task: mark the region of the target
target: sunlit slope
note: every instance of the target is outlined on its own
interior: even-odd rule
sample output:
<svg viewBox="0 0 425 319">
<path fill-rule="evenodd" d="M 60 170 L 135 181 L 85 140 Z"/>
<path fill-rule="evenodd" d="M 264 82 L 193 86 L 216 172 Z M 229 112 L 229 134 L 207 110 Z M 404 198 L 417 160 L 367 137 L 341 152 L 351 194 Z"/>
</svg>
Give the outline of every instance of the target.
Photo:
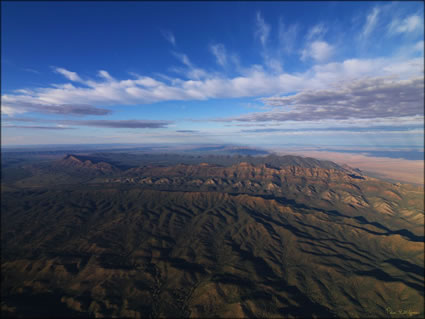
<svg viewBox="0 0 425 319">
<path fill-rule="evenodd" d="M 348 167 L 327 168 L 317 167 L 290 166 L 274 167 L 265 164 L 255 165 L 243 162 L 227 167 L 206 164 L 194 165 L 180 165 L 165 167 L 146 167 L 131 169 L 114 178 L 95 178 L 91 182 L 105 183 L 119 185 L 139 185 L 145 188 L 180 191 L 217 191 L 238 194 L 247 194 L 272 198 L 299 207 L 305 207 L 323 209 L 353 217 L 357 217 L 367 223 L 373 223 L 382 229 L 390 228 L 401 229 L 408 229 L 412 236 L 424 236 L 424 196 L 423 188 L 406 184 L 394 184 L 364 175 Z M 406 231 L 403 235 L 410 235 Z"/>
<path fill-rule="evenodd" d="M 406 309 L 423 316 L 424 260 L 424 238 L 409 228 L 387 227 L 341 210 L 317 208 L 313 205 L 269 196 L 212 191 L 174 191 L 147 189 L 137 185 L 105 184 L 73 187 L 59 190 L 50 189 L 2 191 L 2 306 L 4 313 L 33 314 L 45 315 L 48 310 L 56 309 L 58 314 L 109 316 L 217 316 L 298 317 L 367 317 L 388 316 L 388 306 L 395 311 Z M 382 216 L 398 220 L 402 217 L 381 212 Z M 51 308 L 42 307 L 47 300 Z"/>
<path fill-rule="evenodd" d="M 327 161 L 320 161 L 315 159 L 295 156 L 237 157 L 222 156 L 208 157 L 149 155 L 134 158 L 126 153 L 121 157 L 107 155 L 79 156 L 69 155 L 61 160 L 35 165 L 24 166 L 21 170 L 7 186 L 22 187 L 66 187 L 66 185 L 87 184 L 102 188 L 106 185 L 122 186 L 127 185 L 159 190 L 174 191 L 214 191 L 230 193 L 269 196 L 294 204 L 335 211 L 354 217 L 361 217 L 368 222 L 380 224 L 384 228 L 406 229 L 414 235 L 424 237 L 424 191 L 422 187 L 405 184 L 395 184 L 364 175 L 361 171 Z M 174 164 L 180 161 L 187 164 Z M 6 177 L 11 174 L 6 170 Z M 137 164 L 136 158 L 142 163 Z"/>
</svg>

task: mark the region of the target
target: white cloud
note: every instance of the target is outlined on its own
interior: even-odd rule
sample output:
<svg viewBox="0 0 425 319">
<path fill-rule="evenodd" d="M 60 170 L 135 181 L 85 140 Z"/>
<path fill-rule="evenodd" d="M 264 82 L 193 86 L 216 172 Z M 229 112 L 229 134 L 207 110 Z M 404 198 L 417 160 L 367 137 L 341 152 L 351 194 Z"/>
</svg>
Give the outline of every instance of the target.
<svg viewBox="0 0 425 319">
<path fill-rule="evenodd" d="M 355 78 L 385 76 L 394 75 L 401 78 L 408 78 L 414 76 L 423 76 L 424 70 L 424 62 L 422 58 L 417 58 L 405 60 L 388 58 L 377 58 L 375 59 L 349 59 L 342 62 L 333 62 L 325 64 L 313 66 L 309 73 L 311 85 L 313 82 L 318 89 L 323 82 L 327 85 L 330 83 L 337 83 L 343 81 L 351 81 Z"/>
<path fill-rule="evenodd" d="M 400 61 L 399 63 L 390 63 L 382 66 L 384 72 L 388 74 L 397 74 L 401 75 L 410 76 L 414 74 L 422 74 L 423 77 L 424 69 L 424 63 L 423 58 L 416 58 L 408 60 L 404 61 Z"/>
<path fill-rule="evenodd" d="M 369 35 L 374 29 L 378 21 L 378 17 L 380 13 L 380 9 L 378 7 L 374 7 L 371 13 L 367 16 L 365 24 L 361 35 L 365 38 L 369 36 Z"/>
<path fill-rule="evenodd" d="M 255 32 L 255 37 L 259 38 L 260 41 L 263 47 L 265 47 L 270 33 L 271 29 L 270 25 L 267 24 L 262 16 L 261 12 L 257 12 L 256 19 L 256 26 L 257 28 Z"/>
<path fill-rule="evenodd" d="M 309 42 L 313 40 L 314 39 L 318 39 L 322 38 L 327 31 L 327 29 L 323 23 L 321 23 L 314 26 L 314 27 L 310 29 L 306 36 L 306 41 Z"/>
<path fill-rule="evenodd" d="M 127 105 L 137 105 L 176 100 L 203 100 L 213 98 L 234 98 L 278 95 L 298 91 L 325 89 L 334 83 L 347 82 L 360 78 L 392 75 L 402 79 L 408 79 L 414 76 L 423 76 L 424 63 L 422 58 L 406 60 L 386 58 L 364 60 L 356 59 L 317 65 L 302 73 L 271 72 L 258 65 L 254 65 L 241 71 L 240 76 L 228 77 L 223 74 L 203 70 L 195 67 L 185 54 L 175 54 L 187 68 L 181 68 L 184 78 L 176 77 L 163 79 L 133 74 L 132 78 L 120 80 L 113 78 L 106 72 L 98 73 L 103 75 L 100 80 L 84 80 L 76 73 L 63 69 L 70 79 L 77 80 L 86 86 L 78 87 L 69 83 L 53 84 L 27 91 L 21 91 L 2 96 L 2 112 L 6 114 L 13 114 L 27 112 L 36 112 L 60 114 L 86 114 L 101 115 L 109 112 L 104 106 Z"/>
<path fill-rule="evenodd" d="M 314 41 L 306 48 L 302 51 L 301 58 L 303 61 L 310 57 L 319 62 L 323 62 L 329 59 L 332 55 L 334 51 L 334 47 L 326 42 L 324 41 Z"/>
<path fill-rule="evenodd" d="M 181 63 L 182 63 L 188 67 L 192 67 L 193 66 L 188 57 L 186 54 L 172 51 L 172 53 L 175 57 L 181 61 Z"/>
<path fill-rule="evenodd" d="M 279 74 L 283 72 L 283 68 L 282 63 L 279 58 L 273 58 L 269 56 L 266 56 L 265 59 L 265 63 L 266 65 L 272 73 L 277 74 Z"/>
<path fill-rule="evenodd" d="M 156 87 L 162 84 L 162 83 L 150 77 L 143 76 L 133 73 L 133 75 L 137 77 L 137 80 L 126 80 L 128 81 L 128 85 L 130 88 L 134 84 L 145 87 L 151 87 L 149 88 Z M 120 82 L 124 84 L 122 85 L 125 85 L 126 81 L 122 81 Z"/>
<path fill-rule="evenodd" d="M 262 45 L 261 54 L 263 58 L 264 64 L 270 71 L 270 72 L 274 74 L 283 72 L 282 62 L 279 56 L 279 50 L 271 50 L 267 44 L 271 29 L 270 25 L 266 23 L 262 16 L 260 12 L 257 12 L 257 29 L 255 35 L 260 41 Z"/>
<path fill-rule="evenodd" d="M 4 103 L 4 101 L 2 101 L 1 109 L 1 113 L 9 116 L 13 116 L 17 114 L 22 114 L 28 112 L 26 109 L 22 108 L 18 108 L 12 105 L 10 107 L 9 105 Z M 4 97 L 3 95 L 2 100 Z"/>
<path fill-rule="evenodd" d="M 329 59 L 332 55 L 334 51 L 334 47 L 322 39 L 327 30 L 323 23 L 321 23 L 316 25 L 310 29 L 306 36 L 306 44 L 305 48 L 301 52 L 301 60 L 304 61 L 311 58 L 318 62 L 324 62 Z"/>
<path fill-rule="evenodd" d="M 67 78 L 68 79 L 75 82 L 80 82 L 82 81 L 80 77 L 79 77 L 77 73 L 69 71 L 63 68 L 54 68 L 55 72 L 61 74 Z"/>
<path fill-rule="evenodd" d="M 112 81 L 114 80 L 112 76 L 106 71 L 104 70 L 100 70 L 98 73 L 100 77 L 101 77 L 108 81 Z"/>
<path fill-rule="evenodd" d="M 225 66 L 227 65 L 227 57 L 226 50 L 223 44 L 212 44 L 211 46 L 210 44 L 210 49 L 211 53 L 215 56 L 217 63 L 218 64 L 224 67 Z"/>
<path fill-rule="evenodd" d="M 188 56 L 184 53 L 172 52 L 174 56 L 176 56 L 181 62 L 183 64 L 187 67 L 185 68 L 181 68 L 175 67 L 170 69 L 177 73 L 185 75 L 189 80 L 199 80 L 208 76 L 208 73 L 204 70 L 195 66 L 190 60 Z M 182 80 L 174 80 L 174 82 L 178 82 L 178 83 Z"/>
<path fill-rule="evenodd" d="M 415 31 L 420 29 L 421 31 L 423 28 L 423 20 L 420 16 L 416 15 L 412 15 L 400 21 L 401 20 L 395 19 L 390 25 L 389 30 L 390 34 L 394 34 L 407 33 Z"/>
<path fill-rule="evenodd" d="M 31 95 L 33 92 L 31 90 L 25 89 L 18 89 L 13 91 L 16 93 L 20 93 L 22 94 Z"/>
</svg>

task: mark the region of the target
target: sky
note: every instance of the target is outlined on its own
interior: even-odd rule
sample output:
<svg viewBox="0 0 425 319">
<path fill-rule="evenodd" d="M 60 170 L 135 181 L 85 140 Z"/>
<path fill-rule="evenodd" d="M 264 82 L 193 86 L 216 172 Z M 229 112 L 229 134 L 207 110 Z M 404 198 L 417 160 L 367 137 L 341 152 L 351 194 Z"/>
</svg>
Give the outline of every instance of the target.
<svg viewBox="0 0 425 319">
<path fill-rule="evenodd" d="M 1 145 L 131 143 L 224 143 L 261 146 L 301 145 L 386 147 L 403 146 L 424 149 L 424 6 L 423 2 L 224 2 L 16 2 L 2 1 L 1 6 Z"/>
</svg>

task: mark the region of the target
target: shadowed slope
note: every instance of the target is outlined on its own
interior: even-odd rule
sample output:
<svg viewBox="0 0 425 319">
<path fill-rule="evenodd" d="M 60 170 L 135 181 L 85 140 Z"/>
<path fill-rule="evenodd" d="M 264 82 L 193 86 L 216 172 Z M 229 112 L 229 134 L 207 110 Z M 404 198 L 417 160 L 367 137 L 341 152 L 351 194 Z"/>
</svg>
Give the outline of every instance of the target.
<svg viewBox="0 0 425 319">
<path fill-rule="evenodd" d="M 23 292 L 35 294 L 59 291 L 70 308 L 82 312 L 125 316 L 134 311 L 143 315 L 160 315 L 171 316 L 175 313 L 197 316 L 212 314 L 223 316 L 237 310 L 242 315 L 269 316 L 363 316 L 369 314 L 384 314 L 383 309 L 389 305 L 420 310 L 423 298 L 423 242 L 415 242 L 399 235 L 382 232 L 355 219 L 346 219 L 314 209 L 299 209 L 272 199 L 265 199 L 248 195 L 230 195 L 212 192 L 206 193 L 193 192 L 189 193 L 134 190 L 127 191 L 110 188 L 105 190 L 72 190 L 66 194 L 52 191 L 26 193 L 26 202 L 20 205 L 10 203 L 12 194 L 5 194 L 4 209 L 9 230 L 2 230 L 4 289 L 7 305 L 21 307 L 13 301 L 16 295 Z M 30 224 L 24 220 L 35 221 Z"/>
</svg>

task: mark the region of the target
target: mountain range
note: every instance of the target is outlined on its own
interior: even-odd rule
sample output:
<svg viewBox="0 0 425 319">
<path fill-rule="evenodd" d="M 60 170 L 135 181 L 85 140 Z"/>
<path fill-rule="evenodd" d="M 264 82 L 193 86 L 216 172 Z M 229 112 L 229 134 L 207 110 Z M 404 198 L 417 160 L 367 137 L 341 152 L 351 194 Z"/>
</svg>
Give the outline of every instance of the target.
<svg viewBox="0 0 425 319">
<path fill-rule="evenodd" d="M 69 154 L 59 159 L 47 159 L 31 162 L 11 161 L 2 171 L 2 316 L 18 317 L 282 317 L 286 318 L 335 317 L 405 317 L 420 318 L 424 316 L 424 188 L 419 186 L 388 182 L 368 176 L 358 169 L 305 157 L 268 155 L 264 156 L 221 155 L 205 156 L 162 154 L 96 153 L 92 154 Z"/>
</svg>

